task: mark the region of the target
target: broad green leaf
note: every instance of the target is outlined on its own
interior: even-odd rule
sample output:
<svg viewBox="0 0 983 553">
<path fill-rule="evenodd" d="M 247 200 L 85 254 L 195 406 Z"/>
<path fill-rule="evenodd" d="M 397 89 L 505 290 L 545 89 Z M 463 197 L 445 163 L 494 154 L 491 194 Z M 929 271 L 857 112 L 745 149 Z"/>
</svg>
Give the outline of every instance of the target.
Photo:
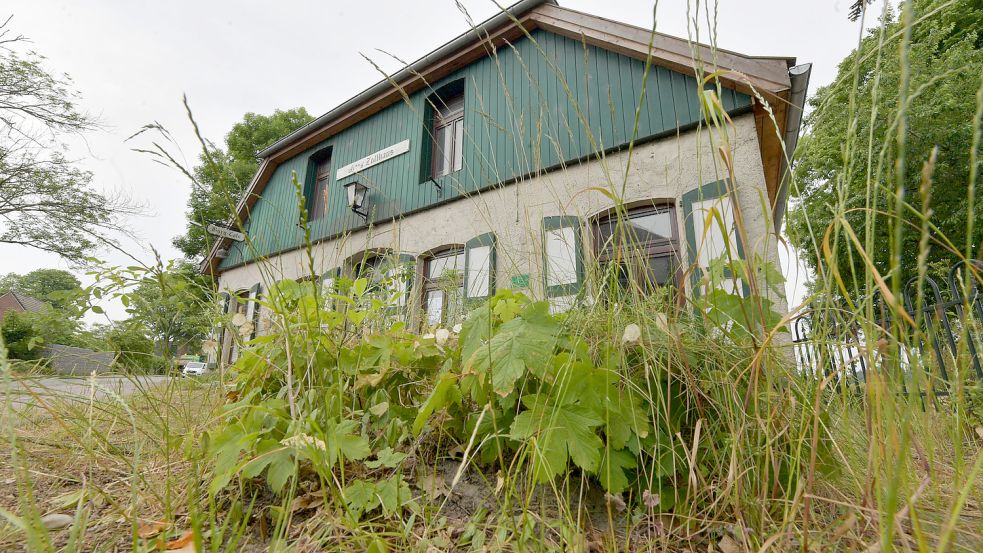
<svg viewBox="0 0 983 553">
<path fill-rule="evenodd" d="M 326 433 L 326 438 L 329 466 L 333 466 L 340 459 L 358 460 L 363 459 L 369 455 L 371 451 L 368 441 L 360 435 L 356 434 L 358 427 L 358 422 L 350 420 L 344 420 L 336 424 L 331 425 Z"/>
<path fill-rule="evenodd" d="M 445 374 L 438 382 L 431 394 L 421 407 L 419 413 L 414 421 L 412 429 L 414 436 L 419 436 L 426 422 L 434 412 L 445 407 L 453 402 L 459 403 L 461 399 L 461 395 L 459 390 L 455 384 L 457 379 L 453 374 Z"/>
<path fill-rule="evenodd" d="M 493 312 L 502 322 L 508 322 L 515 318 L 522 310 L 522 305 L 517 301 L 513 299 L 500 299 L 495 305 Z"/>
<path fill-rule="evenodd" d="M 389 549 L 386 543 L 383 539 L 379 538 L 374 538 L 370 543 L 367 549 L 366 548 L 366 553 L 389 553 Z"/>
<path fill-rule="evenodd" d="M 467 361 L 465 369 L 481 375 L 490 370 L 493 388 L 498 395 L 505 396 L 513 392 L 516 381 L 531 367 L 543 367 L 549 362 L 559 331 L 559 326 L 548 314 L 548 306 L 541 302 L 528 307 L 521 316 L 503 324 L 498 328 L 486 346 L 479 347 Z M 541 311 L 547 309 L 545 317 Z"/>
<path fill-rule="evenodd" d="M 399 511 L 403 505 L 412 498 L 412 493 L 409 487 L 402 478 L 398 477 L 390 479 L 376 482 L 375 487 L 375 492 L 378 497 L 383 510 L 383 514 L 387 516 Z"/>
<path fill-rule="evenodd" d="M 621 390 L 621 378 L 616 371 L 601 368 L 574 375 L 585 384 L 580 388 L 578 399 L 580 404 L 587 407 L 600 419 L 604 422 L 604 429 L 608 444 L 616 449 L 624 449 L 633 433 L 643 437 L 649 434 L 651 428 L 650 415 L 640 407 L 638 396 L 629 389 Z"/>
<path fill-rule="evenodd" d="M 274 492 L 280 493 L 290 477 L 295 476 L 296 472 L 295 458 L 286 451 L 270 454 L 274 457 L 267 470 L 267 481 Z"/>
<path fill-rule="evenodd" d="M 352 284 L 352 288 L 356 296 L 362 296 L 365 292 L 367 288 L 368 284 L 368 280 L 365 278 L 360 278 L 355 280 Z"/>
<path fill-rule="evenodd" d="M 636 458 L 629 451 L 623 450 L 616 450 L 609 447 L 606 449 L 597 473 L 600 483 L 608 493 L 615 494 L 621 493 L 629 487 L 630 483 L 630 479 L 626 473 L 636 467 Z"/>
<path fill-rule="evenodd" d="M 241 470 L 243 478 L 253 478 L 259 475 L 275 458 L 274 452 L 278 449 L 284 449 L 279 441 L 271 439 L 264 439 L 259 441 L 256 447 L 257 455 L 243 466 Z"/>
<path fill-rule="evenodd" d="M 466 360 L 471 358 L 475 351 L 477 351 L 484 341 L 486 341 L 491 332 L 491 328 L 490 305 L 486 303 L 472 311 L 462 325 L 462 329 L 460 334 L 461 354 L 461 359 Z"/>
<path fill-rule="evenodd" d="M 212 494 L 216 493 L 228 484 L 236 473 L 236 468 L 245 442 L 240 437 L 241 429 L 233 424 L 214 437 L 211 454 L 215 461 L 213 472 L 214 476 L 209 488 Z"/>
<path fill-rule="evenodd" d="M 557 405 L 547 398 L 537 395 L 528 395 L 521 399 L 527 410 L 517 415 L 511 429 L 512 438 L 523 440 L 527 440 L 533 448 L 534 472 L 538 481 L 545 482 L 566 470 L 568 458 L 581 468 L 591 472 L 596 471 L 600 461 L 602 449 L 604 445 L 593 429 L 603 422 L 594 416 L 589 409 L 578 405 Z"/>
<path fill-rule="evenodd" d="M 391 448 L 387 447 L 377 453 L 377 460 L 364 462 L 367 468 L 374 469 L 382 467 L 393 468 L 397 466 L 406 458 L 407 454 L 400 452 L 396 452 Z"/>
<path fill-rule="evenodd" d="M 363 513 L 374 509 L 379 506 L 379 501 L 374 484 L 363 480 L 356 480 L 345 487 L 343 492 L 345 500 L 349 509 L 356 518 L 360 518 Z"/>
</svg>

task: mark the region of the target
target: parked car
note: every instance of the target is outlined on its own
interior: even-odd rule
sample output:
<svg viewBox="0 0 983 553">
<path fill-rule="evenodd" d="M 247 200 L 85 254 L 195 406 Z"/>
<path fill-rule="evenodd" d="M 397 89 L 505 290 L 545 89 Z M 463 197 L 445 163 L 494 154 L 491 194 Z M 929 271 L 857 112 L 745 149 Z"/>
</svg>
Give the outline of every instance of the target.
<svg viewBox="0 0 983 553">
<path fill-rule="evenodd" d="M 199 376 L 204 375 L 210 372 L 206 362 L 192 361 L 185 364 L 181 371 L 183 376 Z"/>
</svg>

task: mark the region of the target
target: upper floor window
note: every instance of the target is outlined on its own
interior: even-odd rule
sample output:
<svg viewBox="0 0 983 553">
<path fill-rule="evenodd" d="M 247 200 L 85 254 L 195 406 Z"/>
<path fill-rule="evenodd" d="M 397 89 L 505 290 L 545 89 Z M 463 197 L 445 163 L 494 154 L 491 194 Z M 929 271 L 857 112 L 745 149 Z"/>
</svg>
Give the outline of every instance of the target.
<svg viewBox="0 0 983 553">
<path fill-rule="evenodd" d="M 463 248 L 455 247 L 435 254 L 427 259 L 424 266 L 424 279 L 422 287 L 423 295 L 423 305 L 425 313 L 425 326 L 434 327 L 443 325 L 452 326 L 463 319 L 465 253 Z"/>
<path fill-rule="evenodd" d="M 331 171 L 331 157 L 315 158 L 314 182 L 311 192 L 311 204 L 309 210 L 311 220 L 319 219 L 327 213 L 328 199 L 328 194 Z"/>
<path fill-rule="evenodd" d="M 464 93 L 462 89 L 453 93 L 434 95 L 430 100 L 433 109 L 432 132 L 433 139 L 432 152 L 432 178 L 438 178 L 462 169 L 463 155 L 464 129 Z"/>
<path fill-rule="evenodd" d="M 602 268 L 609 268 L 615 271 L 607 277 L 616 279 L 618 288 L 622 290 L 633 288 L 642 292 L 648 292 L 659 286 L 675 286 L 679 265 L 679 241 L 675 207 L 671 205 L 652 205 L 631 209 L 625 214 L 612 213 L 597 220 L 594 226 L 595 241 L 597 258 Z"/>
</svg>

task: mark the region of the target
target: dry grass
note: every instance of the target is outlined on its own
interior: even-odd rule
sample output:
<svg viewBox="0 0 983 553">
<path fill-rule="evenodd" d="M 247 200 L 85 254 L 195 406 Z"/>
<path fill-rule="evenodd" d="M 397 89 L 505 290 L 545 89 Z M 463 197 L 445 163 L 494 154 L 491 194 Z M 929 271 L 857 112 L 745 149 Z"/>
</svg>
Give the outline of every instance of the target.
<svg viewBox="0 0 983 553">
<path fill-rule="evenodd" d="M 171 530 L 156 539 L 174 536 L 198 523 L 204 530 L 230 516 L 230 504 L 209 505 L 201 492 L 209 479 L 197 455 L 201 435 L 221 422 L 212 416 L 225 399 L 218 383 L 177 380 L 119 399 L 110 397 L 95 401 L 49 401 L 7 413 L 2 446 L 9 452 L 0 468 L 0 508 L 9 513 L 44 515 L 60 512 L 85 518 L 82 532 L 72 541 L 73 530 L 66 528 L 49 533 L 51 551 L 120 551 L 152 549 L 156 541 L 133 539 L 138 527 L 154 521 L 167 521 Z M 967 470 L 980 455 L 979 443 L 968 439 L 961 450 L 963 463 L 953 463 L 957 453 L 950 439 L 952 418 L 948 413 L 929 411 L 919 418 L 912 455 L 887 472 L 866 462 L 870 452 L 883 446 L 866 440 L 862 412 L 852 405 L 829 407 L 838 410 L 831 430 L 843 468 L 789 505 L 766 505 L 771 522 L 749 532 L 774 530 L 760 541 L 769 550 L 876 551 L 884 516 L 873 500 L 880 478 L 901 478 L 900 488 L 916 490 L 897 508 L 895 545 L 901 550 L 931 550 L 947 524 L 956 497 L 963 492 Z M 561 548 L 566 538 L 555 495 L 541 490 L 525 505 L 507 507 L 495 496 L 496 476 L 471 469 L 452 493 L 447 490 L 460 461 L 433 449 L 418 460 L 413 492 L 427 498 L 426 488 L 435 494 L 421 515 L 398 525 L 369 523 L 353 528 L 343 514 L 319 501 L 315 477 L 301 478 L 286 535 L 293 551 L 320 551 L 326 542 L 340 544 L 336 550 L 350 550 L 351 544 L 369 544 L 365 536 L 380 536 L 392 542 L 416 545 L 412 550 L 470 550 L 454 545 L 480 532 L 490 550 L 547 550 Z M 602 494 L 595 492 L 565 507 L 581 514 L 583 531 L 580 542 L 584 550 L 670 551 L 744 550 L 739 541 L 738 518 L 696 519 L 667 514 L 628 518 L 616 513 L 611 519 Z M 979 551 L 983 546 L 983 479 L 977 477 L 968 490 L 968 499 L 955 520 L 951 551 Z M 235 551 L 266 551 L 269 536 L 283 505 L 269 493 L 258 495 L 249 522 Z M 39 549 L 25 542 L 25 534 L 9 524 L 0 528 L 0 550 Z M 808 509 L 808 546 L 793 528 L 804 521 Z M 526 547 L 514 532 L 515 528 L 526 528 Z"/>
</svg>

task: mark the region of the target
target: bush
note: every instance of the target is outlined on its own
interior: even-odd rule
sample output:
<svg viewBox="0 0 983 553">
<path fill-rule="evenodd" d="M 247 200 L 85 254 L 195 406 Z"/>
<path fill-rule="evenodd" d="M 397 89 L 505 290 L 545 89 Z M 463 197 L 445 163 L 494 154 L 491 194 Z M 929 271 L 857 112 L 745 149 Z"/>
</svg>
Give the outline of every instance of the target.
<svg viewBox="0 0 983 553">
<path fill-rule="evenodd" d="M 155 358 L 153 341 L 147 337 L 146 331 L 142 326 L 134 324 L 123 324 L 112 329 L 108 332 L 106 341 L 116 354 L 116 366 L 129 371 L 136 370 L 142 370 L 156 367 L 155 363 L 159 363 Z"/>
<path fill-rule="evenodd" d="M 36 360 L 40 355 L 40 348 L 43 340 L 30 314 L 12 311 L 5 314 L 0 329 L 7 348 L 7 356 L 12 359 L 27 360 Z"/>
<path fill-rule="evenodd" d="M 372 512 L 385 517 L 416 506 L 404 485 L 415 476 L 402 461 L 411 458 L 428 466 L 459 453 L 487 475 L 509 473 L 510 493 L 543 485 L 562 491 L 579 482 L 601 489 L 615 505 L 633 505 L 656 512 L 685 512 L 727 507 L 726 497 L 707 492 L 705 479 L 730 471 L 735 448 L 744 448 L 739 463 L 741 485 L 758 492 L 743 509 L 764 498 L 789 498 L 795 493 L 815 442 L 820 467 L 830 465 L 824 439 L 812 440 L 809 432 L 789 432 L 810 414 L 801 410 L 812 402 L 777 379 L 760 378 L 761 358 L 753 347 L 703 325 L 704 318 L 667 318 L 671 305 L 600 306 L 558 317 L 549 313 L 549 305 L 503 289 L 471 312 L 458 334 L 442 328 L 431 337 L 415 336 L 400 322 L 381 325 L 393 315 L 381 301 L 368 301 L 367 282 L 359 279 L 329 298 L 341 311 L 324 310 L 325 301 L 309 282 L 282 281 L 273 286 L 265 303 L 272 313 L 273 331 L 246 344 L 232 370 L 237 372 L 235 400 L 225 411 L 226 425 L 209 435 L 206 457 L 215 461 L 211 491 L 216 494 L 234 479 L 262 477 L 275 494 L 283 494 L 307 471 L 345 500 L 341 506 L 356 520 Z M 757 367 L 756 371 L 733 371 L 734 366 Z M 734 336 L 749 342 L 748 331 Z"/>
</svg>

